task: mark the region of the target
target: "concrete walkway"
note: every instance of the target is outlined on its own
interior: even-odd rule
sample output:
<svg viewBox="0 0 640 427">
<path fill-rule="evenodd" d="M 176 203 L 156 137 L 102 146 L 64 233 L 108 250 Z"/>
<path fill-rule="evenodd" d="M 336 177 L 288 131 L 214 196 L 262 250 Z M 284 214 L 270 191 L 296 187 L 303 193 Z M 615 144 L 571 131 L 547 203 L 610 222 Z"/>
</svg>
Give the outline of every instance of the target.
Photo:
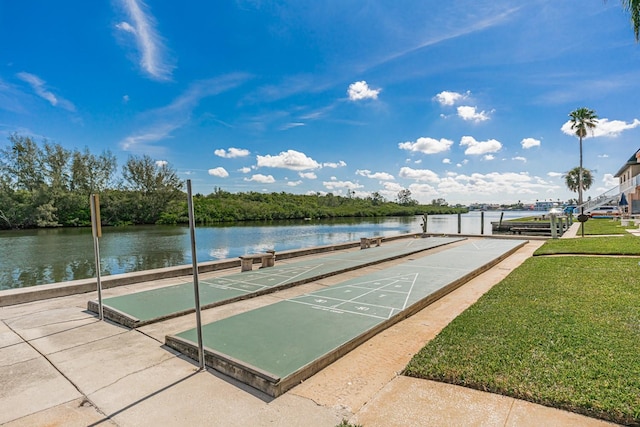
<svg viewBox="0 0 640 427">
<path fill-rule="evenodd" d="M 398 376 L 413 355 L 446 325 L 533 253 L 543 242 L 532 241 L 504 261 L 418 313 L 382 332 L 288 392 L 275 399 L 213 371 L 199 372 L 192 361 L 163 346 L 164 336 L 184 330 L 195 325 L 194 315 L 188 315 L 131 330 L 112 323 L 99 321 L 85 309 L 88 294 L 75 295 L 0 308 L 0 424 L 10 426 L 35 426 L 54 425 L 77 426 L 100 425 L 135 426 L 189 425 L 198 426 L 334 426 L 344 419 L 367 426 L 487 425 L 492 426 L 605 426 L 609 423 L 501 396 L 434 382 Z M 203 322 L 211 322 L 392 266 L 401 261 L 390 261 L 378 265 L 203 312 Z M 133 291 L 128 286 L 106 290 L 107 297 Z M 168 280 L 144 285 L 144 289 L 167 284 Z"/>
</svg>

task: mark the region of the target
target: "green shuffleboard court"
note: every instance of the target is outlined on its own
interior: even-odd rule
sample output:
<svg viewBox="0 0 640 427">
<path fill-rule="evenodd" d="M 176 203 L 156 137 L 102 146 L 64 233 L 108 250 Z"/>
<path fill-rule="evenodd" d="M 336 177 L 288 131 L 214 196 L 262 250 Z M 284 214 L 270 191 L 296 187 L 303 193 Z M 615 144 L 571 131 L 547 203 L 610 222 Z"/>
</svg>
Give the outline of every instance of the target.
<svg viewBox="0 0 640 427">
<path fill-rule="evenodd" d="M 275 397 L 309 377 L 376 334 L 430 304 L 508 256 L 527 242 L 522 240 L 483 239 L 466 243 L 449 249 L 303 295 L 211 323 L 202 327 L 206 364 Z M 193 358 L 198 358 L 197 329 L 192 329 L 166 338 L 167 345 Z"/>
<path fill-rule="evenodd" d="M 457 237 L 431 237 L 404 239 L 363 250 L 347 252 L 333 252 L 329 255 L 304 261 L 223 276 L 199 281 L 199 287 L 201 308 L 205 309 L 264 294 L 377 263 L 402 257 L 458 241 L 464 239 Z M 151 290 L 104 299 L 103 304 L 104 317 L 125 326 L 133 328 L 190 313 L 195 311 L 193 281 Z M 88 302 L 88 310 L 98 313 L 98 302 L 93 300 Z"/>
</svg>

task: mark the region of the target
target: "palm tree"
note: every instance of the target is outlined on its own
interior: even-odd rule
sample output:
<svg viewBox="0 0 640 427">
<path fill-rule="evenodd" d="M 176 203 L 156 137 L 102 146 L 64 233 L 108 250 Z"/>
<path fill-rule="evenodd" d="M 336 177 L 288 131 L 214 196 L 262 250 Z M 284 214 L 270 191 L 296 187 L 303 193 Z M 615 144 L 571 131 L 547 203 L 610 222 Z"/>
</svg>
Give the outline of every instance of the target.
<svg viewBox="0 0 640 427">
<path fill-rule="evenodd" d="M 631 17 L 631 21 L 634 29 L 634 33 L 636 42 L 640 42 L 640 0 L 621 0 L 623 7 L 626 11 L 630 13 Z"/>
<path fill-rule="evenodd" d="M 577 192 L 580 188 L 580 178 L 582 178 L 582 189 L 586 191 L 590 188 L 593 182 L 593 177 L 590 170 L 586 169 L 582 169 L 582 174 L 580 174 L 580 167 L 576 167 L 564 174 L 566 186 L 573 192 Z"/>
<path fill-rule="evenodd" d="M 569 115 L 571 119 L 571 129 L 574 130 L 579 139 L 580 157 L 580 163 L 578 172 L 583 171 L 583 158 L 582 141 L 584 137 L 586 137 L 588 129 L 594 129 L 596 126 L 598 121 L 598 117 L 594 111 L 585 107 L 581 107 L 574 111 L 572 111 Z M 583 186 L 584 187 L 582 174 L 579 174 L 578 195 L 578 203 L 580 206 L 583 202 L 582 193 Z"/>
</svg>

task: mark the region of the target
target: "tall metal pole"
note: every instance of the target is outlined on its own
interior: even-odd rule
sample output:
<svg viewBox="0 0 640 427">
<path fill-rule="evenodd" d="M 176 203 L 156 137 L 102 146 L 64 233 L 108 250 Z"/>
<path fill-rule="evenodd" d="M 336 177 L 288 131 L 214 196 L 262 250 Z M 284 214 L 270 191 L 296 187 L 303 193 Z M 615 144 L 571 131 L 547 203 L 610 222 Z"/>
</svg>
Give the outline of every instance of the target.
<svg viewBox="0 0 640 427">
<path fill-rule="evenodd" d="M 104 320 L 102 298 L 101 275 L 101 270 L 99 246 L 99 237 L 101 237 L 101 225 L 99 205 L 99 198 L 98 194 L 91 194 L 90 199 L 91 218 L 92 224 L 92 229 L 94 248 L 95 263 L 97 284 L 98 300 L 99 311 L 98 314 L 99 320 Z"/>
<path fill-rule="evenodd" d="M 481 227 L 480 234 L 483 235 L 484 235 L 484 211 L 481 211 L 481 218 L 480 216 L 481 223 Z"/>
<path fill-rule="evenodd" d="M 194 292 L 196 316 L 198 344 L 198 352 L 199 366 L 202 371 L 206 369 L 205 363 L 203 341 L 202 334 L 202 328 L 198 274 L 198 268 L 196 252 L 195 225 L 194 211 L 191 185 L 191 181 L 189 178 L 187 181 L 188 209 L 189 221 L 191 244 L 193 275 Z"/>
</svg>

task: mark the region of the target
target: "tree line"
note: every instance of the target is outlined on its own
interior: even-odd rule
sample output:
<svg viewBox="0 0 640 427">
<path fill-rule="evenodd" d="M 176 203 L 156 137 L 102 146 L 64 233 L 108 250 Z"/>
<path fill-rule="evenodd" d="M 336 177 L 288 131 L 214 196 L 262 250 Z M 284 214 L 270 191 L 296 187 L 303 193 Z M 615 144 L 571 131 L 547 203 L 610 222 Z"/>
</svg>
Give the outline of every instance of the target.
<svg viewBox="0 0 640 427">
<path fill-rule="evenodd" d="M 0 149 L 0 229 L 54 227 L 91 226 L 89 194 L 100 193 L 102 225 L 155 224 L 188 224 L 187 201 L 183 182 L 171 166 L 163 162 L 156 162 L 148 155 L 130 156 L 119 171 L 115 155 L 108 150 L 96 155 L 87 148 L 83 150 L 69 150 L 56 143 L 45 141 L 39 144 L 29 137 L 12 134 L 9 138 L 9 145 Z M 299 195 L 284 193 L 231 193 L 216 187 L 210 195 L 195 194 L 194 199 L 195 220 L 200 224 L 206 224 L 233 221 L 349 217 L 393 216 L 465 212 L 466 208 L 449 206 L 441 198 L 430 205 L 421 205 L 412 198 L 409 190 L 402 190 L 394 202 L 387 201 L 377 192 L 368 197 L 360 198 L 350 193 L 346 196 L 329 194 Z"/>
</svg>

